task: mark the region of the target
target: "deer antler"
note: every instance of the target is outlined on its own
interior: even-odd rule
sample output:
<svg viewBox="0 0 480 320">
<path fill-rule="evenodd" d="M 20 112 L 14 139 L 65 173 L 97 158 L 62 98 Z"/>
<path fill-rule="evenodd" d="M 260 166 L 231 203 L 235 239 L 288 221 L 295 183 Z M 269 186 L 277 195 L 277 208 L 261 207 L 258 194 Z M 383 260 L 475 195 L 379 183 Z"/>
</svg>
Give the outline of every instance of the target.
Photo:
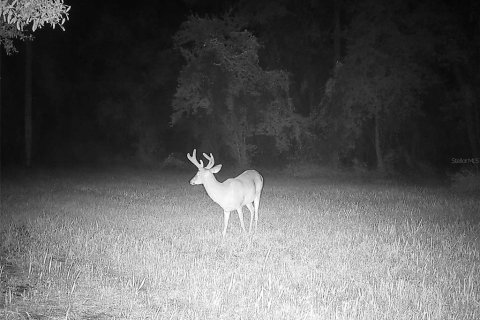
<svg viewBox="0 0 480 320">
<path fill-rule="evenodd" d="M 199 169 L 205 167 L 203 166 L 203 162 L 202 160 L 198 161 L 196 158 L 196 149 L 193 150 L 193 155 L 191 155 L 188 153 L 187 152 L 187 157 L 190 161 L 191 162 Z"/>
<path fill-rule="evenodd" d="M 203 153 L 203 155 L 208 161 L 209 159 L 209 162 L 205 168 L 207 169 L 211 169 L 214 165 L 215 161 L 214 163 L 214 158 L 212 153 L 211 152 L 209 157 L 206 153 Z"/>
</svg>

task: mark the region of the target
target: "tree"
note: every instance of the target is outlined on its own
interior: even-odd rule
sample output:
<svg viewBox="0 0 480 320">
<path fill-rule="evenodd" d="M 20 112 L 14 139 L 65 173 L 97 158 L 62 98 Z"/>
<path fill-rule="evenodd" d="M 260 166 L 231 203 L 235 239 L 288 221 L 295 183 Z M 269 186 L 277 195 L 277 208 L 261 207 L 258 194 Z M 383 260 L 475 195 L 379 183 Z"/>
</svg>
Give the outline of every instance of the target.
<svg viewBox="0 0 480 320">
<path fill-rule="evenodd" d="M 17 51 L 14 45 L 14 40 L 16 39 L 25 40 L 28 36 L 23 32 L 17 29 L 15 25 L 8 24 L 4 21 L 0 21 L 0 45 L 4 50 L 7 55 L 13 54 Z"/>
<path fill-rule="evenodd" d="M 25 144 L 25 163 L 28 168 L 31 164 L 32 152 L 32 57 L 32 45 L 31 41 L 26 41 L 25 44 L 26 48 L 25 59 L 25 98 L 24 102 L 25 108 L 24 120 Z"/>
<path fill-rule="evenodd" d="M 441 42 L 443 46 L 439 58 L 443 65 L 453 74 L 454 82 L 454 87 L 456 99 L 451 103 L 452 108 L 448 111 L 451 113 L 457 113 L 463 121 L 462 122 L 470 149 L 470 155 L 474 158 L 480 158 L 480 96 L 478 89 L 480 82 L 480 64 L 479 60 L 480 44 L 480 22 L 477 17 L 480 13 L 480 7 L 477 1 L 467 1 L 455 8 L 456 16 L 450 12 L 442 16 L 442 20 L 436 21 L 438 29 L 442 30 L 443 37 Z M 457 16 L 469 18 L 460 20 Z"/>
<path fill-rule="evenodd" d="M 32 40 L 31 36 L 27 35 L 24 31 L 27 26 L 31 24 L 32 33 L 46 24 L 50 24 L 54 29 L 57 25 L 64 31 L 63 24 L 68 18 L 68 13 L 71 7 L 64 4 L 63 0 L 0 0 L 0 45 L 8 55 L 17 52 L 13 42 L 14 39 L 27 40 Z M 31 162 L 31 142 L 32 138 L 31 117 L 31 102 L 32 98 L 31 83 L 32 76 L 31 71 L 31 63 L 32 57 L 31 48 L 31 44 L 27 42 L 26 65 L 25 102 L 25 141 L 26 163 L 28 167 Z M 0 115 L 1 113 L 1 81 L 0 83 Z M 0 52 L 0 80 L 1 78 L 1 58 L 2 52 Z"/>
<path fill-rule="evenodd" d="M 17 38 L 23 40 L 30 37 L 24 31 L 27 26 L 31 24 L 32 33 L 46 24 L 50 24 L 53 29 L 57 25 L 63 30 L 65 21 L 69 18 L 68 13 L 71 7 L 64 4 L 63 0 L 0 0 L 0 44 L 4 49 L 7 54 L 11 54 L 17 51 L 12 41 Z"/>
<path fill-rule="evenodd" d="M 249 28 L 255 30 L 255 34 L 262 45 L 260 53 L 261 64 L 264 68 L 288 70 L 290 82 L 290 93 L 297 112 L 304 115 L 308 114 L 321 99 L 322 91 L 318 89 L 323 85 L 332 66 L 332 62 L 338 61 L 332 58 L 336 53 L 333 48 L 340 50 L 340 34 L 341 30 L 340 15 L 341 4 L 338 0 L 322 1 L 300 0 L 267 0 L 263 1 L 249 0 L 240 0 L 236 7 L 235 15 L 241 17 L 244 21 L 248 21 Z M 332 22 L 336 24 L 332 29 Z M 329 44 L 334 41 L 333 47 Z"/>
<path fill-rule="evenodd" d="M 428 34 L 410 14 L 411 6 L 401 1 L 385 3 L 367 0 L 357 6 L 346 34 L 347 53 L 343 65 L 339 66 L 335 75 L 328 84 L 328 90 L 319 117 L 329 137 L 341 137 L 341 153 L 360 147 L 356 144 L 361 136 L 367 134 L 373 138 L 373 142 L 377 168 L 381 172 L 385 171 L 384 156 L 393 144 L 387 142 L 387 138 L 401 131 L 404 125 L 413 118 L 419 109 L 421 93 L 431 79 L 429 70 L 423 63 L 427 53 L 432 51 Z"/>
<path fill-rule="evenodd" d="M 289 132 L 298 138 L 300 121 L 295 117 L 289 95 L 289 82 L 287 73 L 280 70 L 265 71 L 259 66 L 258 57 L 259 45 L 255 36 L 248 32 L 240 20 L 227 16 L 222 19 L 191 16 L 182 26 L 175 36 L 174 41 L 186 61 L 178 80 L 178 87 L 173 102 L 172 125 L 177 124 L 183 121 L 190 121 L 192 133 L 205 143 L 215 144 L 227 147 L 228 152 L 240 166 L 246 166 L 251 159 L 251 155 L 256 147 L 248 140 L 255 135 L 266 135 L 274 138 L 278 150 L 285 151 L 290 145 Z"/>
<path fill-rule="evenodd" d="M 31 28 L 33 32 L 38 28 L 42 28 L 45 24 L 49 24 L 53 28 L 58 25 L 64 31 L 63 25 L 66 20 L 68 20 L 68 13 L 70 9 L 70 6 L 64 4 L 64 0 L 0 0 L 0 15 L 5 23 L 16 26 L 17 30 L 22 31 L 31 23 Z"/>
</svg>

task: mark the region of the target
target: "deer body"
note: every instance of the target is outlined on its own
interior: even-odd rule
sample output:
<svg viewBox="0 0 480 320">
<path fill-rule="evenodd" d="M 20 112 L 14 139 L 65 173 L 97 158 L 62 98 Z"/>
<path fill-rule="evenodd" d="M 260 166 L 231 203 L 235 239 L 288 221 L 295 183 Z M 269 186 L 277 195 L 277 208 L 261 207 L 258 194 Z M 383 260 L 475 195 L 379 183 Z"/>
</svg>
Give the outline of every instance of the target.
<svg viewBox="0 0 480 320">
<path fill-rule="evenodd" d="M 224 211 L 224 226 L 222 235 L 225 236 L 231 211 L 236 210 L 238 213 L 242 229 L 245 231 L 242 208 L 243 206 L 247 206 L 251 214 L 250 221 L 249 232 L 251 232 L 254 219 L 255 221 L 255 228 L 257 228 L 258 220 L 258 210 L 261 192 L 263 187 L 263 178 L 256 170 L 247 170 L 235 178 L 230 178 L 223 182 L 219 182 L 213 175 L 221 170 L 222 165 L 218 165 L 214 167 L 214 159 L 212 154 L 209 156 L 204 153 L 203 156 L 209 160 L 209 164 L 204 168 L 202 159 L 199 163 L 196 158 L 196 150 L 194 150 L 193 155 L 187 154 L 187 157 L 199 170 L 195 176 L 190 180 L 190 184 L 194 185 L 203 184 L 207 193 L 213 201 L 219 205 Z"/>
</svg>

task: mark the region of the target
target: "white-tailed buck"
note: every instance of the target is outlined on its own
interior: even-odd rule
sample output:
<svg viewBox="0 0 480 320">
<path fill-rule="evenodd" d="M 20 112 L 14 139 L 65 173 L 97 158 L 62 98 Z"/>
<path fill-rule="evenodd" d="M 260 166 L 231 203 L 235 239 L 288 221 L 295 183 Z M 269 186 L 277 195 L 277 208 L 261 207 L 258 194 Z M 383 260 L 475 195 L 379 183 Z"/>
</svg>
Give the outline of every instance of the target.
<svg viewBox="0 0 480 320">
<path fill-rule="evenodd" d="M 203 156 L 210 162 L 204 167 L 202 160 L 197 161 L 196 154 L 196 149 L 193 149 L 193 155 L 187 154 L 187 158 L 198 168 L 198 172 L 190 181 L 190 185 L 196 185 L 203 184 L 206 191 L 212 200 L 222 207 L 224 211 L 224 225 L 222 235 L 225 236 L 231 211 L 237 210 L 241 226 L 244 232 L 246 232 L 243 218 L 242 207 L 246 205 L 250 212 L 250 221 L 249 232 L 251 232 L 253 220 L 255 219 L 255 229 L 257 228 L 258 220 L 258 211 L 261 193 L 263 186 L 263 178 L 256 170 L 247 170 L 235 178 L 231 178 L 221 183 L 215 178 L 214 174 L 220 172 L 222 164 L 214 166 L 214 158 L 212 154 L 208 155 L 203 152 Z"/>
</svg>

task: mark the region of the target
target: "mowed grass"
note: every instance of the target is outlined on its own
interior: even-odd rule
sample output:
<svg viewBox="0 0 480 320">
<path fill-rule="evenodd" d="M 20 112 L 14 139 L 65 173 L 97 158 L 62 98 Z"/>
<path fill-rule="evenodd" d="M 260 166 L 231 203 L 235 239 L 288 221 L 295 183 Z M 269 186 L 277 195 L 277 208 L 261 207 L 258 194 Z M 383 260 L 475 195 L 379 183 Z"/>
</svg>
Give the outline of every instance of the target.
<svg viewBox="0 0 480 320">
<path fill-rule="evenodd" d="M 480 200 L 453 193 L 444 187 L 430 188 L 374 183 L 367 184 L 327 181 L 320 179 L 294 179 L 266 175 L 260 210 L 258 231 L 252 235 L 242 234 L 237 215 L 232 213 L 226 239 L 221 238 L 223 211 L 207 196 L 202 186 L 191 187 L 187 182 L 196 172 L 175 172 L 113 170 L 106 172 L 83 170 L 6 176 L 1 186 L 0 316 L 4 319 L 480 319 Z M 250 215 L 245 207 L 246 224 Z"/>
</svg>

